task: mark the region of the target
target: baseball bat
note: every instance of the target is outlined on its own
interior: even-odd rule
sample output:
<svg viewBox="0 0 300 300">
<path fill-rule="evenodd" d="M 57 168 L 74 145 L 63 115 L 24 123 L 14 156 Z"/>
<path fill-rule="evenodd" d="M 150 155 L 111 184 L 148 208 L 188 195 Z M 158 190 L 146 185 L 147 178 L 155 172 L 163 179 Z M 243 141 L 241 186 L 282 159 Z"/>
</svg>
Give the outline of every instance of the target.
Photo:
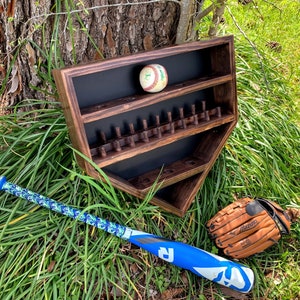
<svg viewBox="0 0 300 300">
<path fill-rule="evenodd" d="M 15 196 L 20 197 L 48 209 L 96 227 L 120 238 L 126 240 L 160 258 L 179 267 L 190 271 L 197 275 L 240 292 L 245 293 L 249 292 L 253 286 L 254 278 L 253 271 L 249 268 L 240 264 L 210 253 L 206 251 L 181 242 L 174 241 L 155 235 L 136 230 L 130 228 L 98 217 L 74 208 L 70 206 L 62 204 L 54 200 L 38 194 L 29 190 L 7 181 L 5 176 L 0 176 L 0 189 Z"/>
</svg>

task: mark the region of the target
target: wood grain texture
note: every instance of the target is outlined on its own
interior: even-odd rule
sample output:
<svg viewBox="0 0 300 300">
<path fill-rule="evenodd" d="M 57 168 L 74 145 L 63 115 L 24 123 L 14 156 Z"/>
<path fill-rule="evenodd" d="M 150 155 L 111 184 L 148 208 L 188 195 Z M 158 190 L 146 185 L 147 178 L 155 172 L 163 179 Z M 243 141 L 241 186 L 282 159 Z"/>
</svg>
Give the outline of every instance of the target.
<svg viewBox="0 0 300 300">
<path fill-rule="evenodd" d="M 183 216 L 192 203 L 235 126 L 238 118 L 236 91 L 233 37 L 229 36 L 198 42 L 193 42 L 135 54 L 57 70 L 53 72 L 56 81 L 73 145 L 106 172 L 113 186 L 137 197 L 143 199 L 154 184 L 158 184 L 159 190 L 150 202 L 179 216 Z M 150 62 L 158 62 L 166 67 L 169 77 L 169 84 L 162 92 L 151 94 L 145 93 L 140 87 L 136 79 L 142 66 Z M 94 169 L 83 158 L 78 157 L 79 164 L 91 176 L 98 177 Z"/>
</svg>

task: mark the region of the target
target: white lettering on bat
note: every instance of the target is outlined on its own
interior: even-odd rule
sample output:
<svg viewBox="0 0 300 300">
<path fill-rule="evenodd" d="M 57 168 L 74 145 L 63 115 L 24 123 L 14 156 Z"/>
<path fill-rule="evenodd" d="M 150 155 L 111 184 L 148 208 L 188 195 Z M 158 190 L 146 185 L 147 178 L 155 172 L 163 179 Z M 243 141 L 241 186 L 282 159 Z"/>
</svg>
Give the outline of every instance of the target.
<svg viewBox="0 0 300 300">
<path fill-rule="evenodd" d="M 168 262 L 172 263 L 174 260 L 174 250 L 175 249 L 171 248 L 160 247 L 158 251 L 158 256 L 162 259 Z"/>
<path fill-rule="evenodd" d="M 225 274 L 226 274 L 227 267 L 215 267 L 199 268 L 195 267 L 194 269 L 202 276 L 225 286 L 228 286 L 233 285 L 237 288 L 242 289 L 245 287 L 246 283 L 241 275 L 239 270 L 235 268 L 232 268 L 230 278 L 227 278 Z"/>
</svg>

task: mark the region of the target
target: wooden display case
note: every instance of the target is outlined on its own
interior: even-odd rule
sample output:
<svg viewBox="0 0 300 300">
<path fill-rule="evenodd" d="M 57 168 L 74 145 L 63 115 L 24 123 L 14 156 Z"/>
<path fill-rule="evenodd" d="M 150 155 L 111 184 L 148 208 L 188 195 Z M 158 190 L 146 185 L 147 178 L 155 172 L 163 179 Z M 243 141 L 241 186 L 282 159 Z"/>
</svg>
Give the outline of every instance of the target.
<svg viewBox="0 0 300 300">
<path fill-rule="evenodd" d="M 183 216 L 191 204 L 236 124 L 238 115 L 237 108 L 236 85 L 233 36 L 226 36 L 203 41 L 188 43 L 135 54 L 57 70 L 53 73 L 63 108 L 73 146 L 97 164 L 107 175 L 114 186 L 139 198 L 143 199 L 156 180 L 160 187 L 151 202 L 179 216 Z M 167 87 L 159 93 L 145 93 L 139 85 L 139 72 L 146 64 L 157 63 L 163 65 L 167 70 L 169 79 Z M 100 176 L 85 159 L 78 157 L 78 163 L 88 174 L 95 177 Z"/>
</svg>

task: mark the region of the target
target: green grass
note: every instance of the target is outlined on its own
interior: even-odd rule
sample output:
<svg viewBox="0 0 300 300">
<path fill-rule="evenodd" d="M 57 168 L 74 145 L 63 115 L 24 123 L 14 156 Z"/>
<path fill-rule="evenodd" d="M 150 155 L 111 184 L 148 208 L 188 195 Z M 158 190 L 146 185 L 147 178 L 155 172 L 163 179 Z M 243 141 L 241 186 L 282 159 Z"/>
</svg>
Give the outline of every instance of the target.
<svg viewBox="0 0 300 300">
<path fill-rule="evenodd" d="M 299 86 L 300 70 L 300 66 L 298 62 L 300 61 L 300 42 L 299 38 L 300 18 L 300 4 L 298 0 L 281 0 L 275 1 L 255 0 L 247 5 L 240 5 L 236 0 L 228 0 L 225 16 L 226 22 L 223 28 L 227 33 L 231 33 L 240 39 L 241 42 L 253 45 L 256 49 L 257 55 L 261 56 L 272 61 L 272 68 L 277 72 L 282 75 L 281 79 L 285 85 L 289 95 L 293 99 L 292 103 L 287 104 L 297 110 L 297 118 L 295 119 L 299 125 L 300 115 L 299 111 L 300 99 L 300 90 Z"/>
<path fill-rule="evenodd" d="M 150 196 L 143 201 L 136 199 L 86 175 L 78 168 L 61 109 L 59 103 L 28 99 L 15 108 L 12 114 L 0 117 L 0 174 L 6 176 L 11 181 L 54 199 L 111 220 L 142 230 L 185 242 L 213 252 L 217 251 L 205 230 L 205 222 L 220 209 L 232 202 L 234 198 L 247 195 L 265 197 L 276 201 L 284 207 L 299 204 L 300 154 L 300 129 L 296 122 L 295 98 L 300 89 L 290 81 L 297 79 L 289 75 L 296 73 L 296 55 L 291 56 L 289 64 L 284 58 L 285 49 L 278 53 L 264 46 L 271 36 L 264 36 L 264 32 L 272 33 L 267 24 L 275 19 L 277 10 L 268 1 L 257 1 L 260 13 L 267 16 L 259 39 L 256 35 L 259 29 L 255 27 L 253 33 L 245 22 L 249 22 L 258 10 L 252 6 L 238 6 L 234 0 L 230 8 L 231 16 L 226 13 L 226 22 L 221 33 L 235 33 L 238 96 L 240 117 L 238 124 L 198 194 L 198 198 L 183 218 L 164 212 L 148 203 Z M 0 299 L 6 299 L 107 299 L 111 298 L 128 299 L 156 299 L 161 293 L 175 291 L 182 299 L 230 299 L 228 292 L 217 285 L 163 262 L 142 250 L 98 230 L 11 196 L 0 193 Z M 277 245 L 258 255 L 241 261 L 252 268 L 256 276 L 256 282 L 249 299 L 297 299 L 299 295 L 300 228 L 299 223 L 294 223 L 290 236 L 284 237 Z M 51 49 L 42 49 L 45 57 L 51 56 L 49 64 L 42 67 L 48 71 L 42 77 L 52 85 L 51 69 L 60 62 L 58 47 L 54 40 Z M 24 108 L 29 106 L 37 108 L 27 112 Z M 293 46 L 281 39 L 282 46 Z M 291 17 L 291 24 L 297 24 L 298 20 Z M 45 98 L 49 96 L 49 91 L 45 90 Z M 295 66 L 294 71 L 288 65 Z M 286 19 L 288 14 L 282 12 Z"/>
</svg>

